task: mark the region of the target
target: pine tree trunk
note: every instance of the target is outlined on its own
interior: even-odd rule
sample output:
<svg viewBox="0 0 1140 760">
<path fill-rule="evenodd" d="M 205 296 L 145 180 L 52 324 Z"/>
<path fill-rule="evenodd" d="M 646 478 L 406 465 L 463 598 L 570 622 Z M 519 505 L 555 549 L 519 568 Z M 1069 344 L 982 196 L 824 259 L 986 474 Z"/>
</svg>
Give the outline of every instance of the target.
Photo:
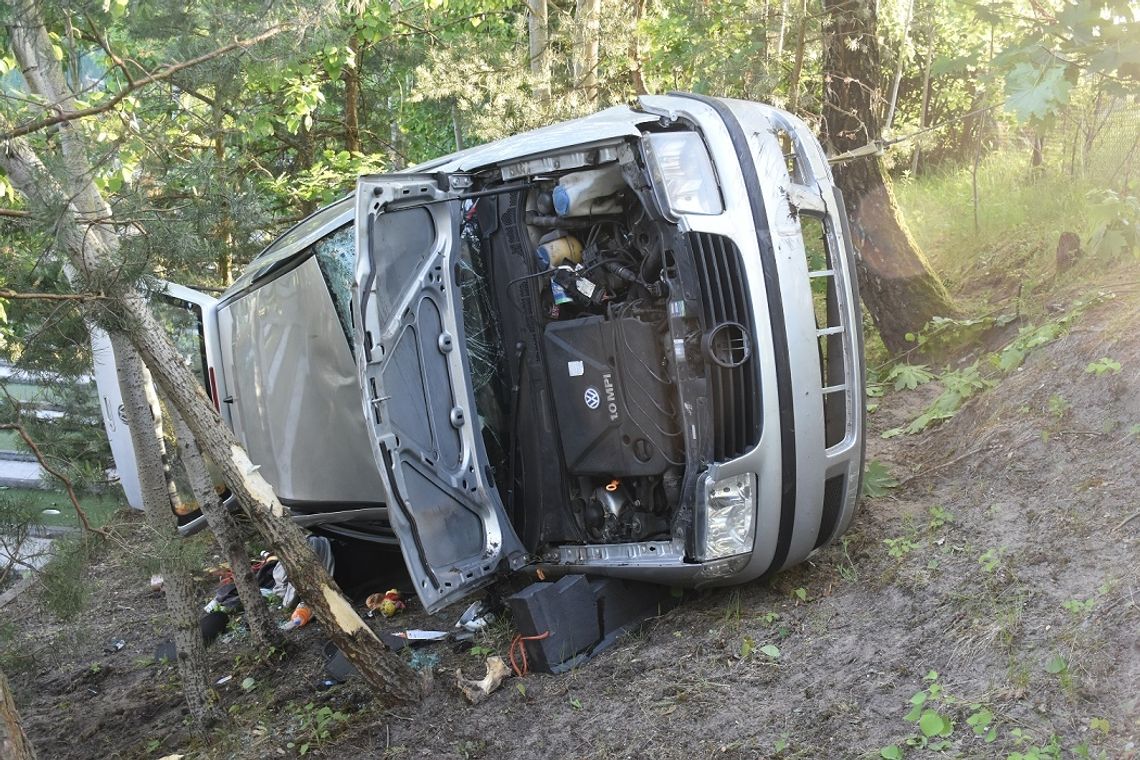
<svg viewBox="0 0 1140 760">
<path fill-rule="evenodd" d="M 237 524 L 220 500 L 204 459 L 192 434 L 176 408 L 168 403 L 167 407 L 181 454 L 181 462 L 185 470 L 194 497 L 232 570 L 235 585 L 253 641 L 258 647 L 267 648 L 280 643 L 280 636 L 252 570 Z"/>
<path fill-rule="evenodd" d="M 174 633 L 178 668 L 190 713 L 203 733 L 223 717 L 215 707 L 216 697 L 209 686 L 205 649 L 198 625 L 198 604 L 190 577 L 191 569 L 180 560 L 180 547 L 163 467 L 160 445 L 162 434 L 161 413 L 147 372 L 133 346 L 120 334 L 111 334 L 110 339 L 117 361 L 117 369 L 128 426 L 134 448 L 145 515 L 152 534 L 152 544 L 158 554 L 163 575 L 166 603 Z"/>
<path fill-rule="evenodd" d="M 933 316 L 956 316 L 958 312 L 945 289 L 914 242 L 899 215 L 883 162 L 874 155 L 855 159 L 834 167 L 836 181 L 843 193 L 857 257 L 861 295 L 887 349 L 897 354 L 912 346 L 905 337 L 908 332 L 919 332 Z M 880 138 L 880 62 L 876 30 L 876 0 L 824 0 L 830 26 L 824 60 L 824 132 L 830 148 L 838 154 L 872 143 Z"/>
<path fill-rule="evenodd" d="M 598 89 L 597 70 L 599 62 L 599 41 L 601 0 L 576 0 L 576 36 L 574 62 L 574 72 L 575 86 L 584 96 L 585 102 L 591 106 L 596 104 L 598 97 Z"/>
<path fill-rule="evenodd" d="M 33 746 L 25 732 L 6 676 L 0 670 L 0 758 L 7 760 L 36 760 L 36 754 Z"/>
<path fill-rule="evenodd" d="M 792 71 L 789 80 L 788 90 L 789 94 L 789 110 L 795 112 L 798 108 L 800 84 L 803 66 L 806 42 L 806 32 L 808 21 L 808 11 L 807 0 L 803 1 L 798 27 L 797 40 Z"/>
<path fill-rule="evenodd" d="M 647 0 L 631 0 L 634 14 L 634 21 L 629 46 L 629 53 L 632 83 L 635 94 L 640 95 L 649 94 L 644 79 L 641 49 L 640 23 L 644 15 Z"/>
<path fill-rule="evenodd" d="M 535 96 L 541 103 L 550 99 L 550 58 L 548 50 L 549 45 L 548 6 L 547 0 L 528 0 L 529 71 L 536 81 Z"/>
<path fill-rule="evenodd" d="M 374 633 L 358 615 L 307 543 L 305 533 L 291 521 L 289 511 L 276 497 L 273 491 L 216 413 L 193 374 L 178 359 L 176 351 L 140 298 L 136 297 L 126 302 L 132 326 L 131 336 L 162 389 L 178 410 L 195 438 L 219 469 L 253 523 L 275 549 L 288 570 L 290 580 L 326 630 L 333 642 L 357 668 L 361 675 L 386 698 L 393 701 L 417 701 L 422 695 L 422 686 L 416 674 L 396 655 L 386 650 Z"/>
<path fill-rule="evenodd" d="M 361 145 L 358 108 L 360 97 L 360 47 L 360 39 L 355 33 L 349 36 L 348 47 L 353 53 L 353 65 L 345 67 L 342 73 L 342 79 L 345 85 L 345 149 L 351 153 L 358 153 L 362 151 Z"/>
<path fill-rule="evenodd" d="M 291 581 L 322 623 L 331 638 L 363 676 L 387 700 L 416 701 L 423 695 L 419 677 L 398 657 L 387 650 L 350 605 L 305 540 L 305 533 L 293 523 L 286 509 L 217 414 L 206 395 L 137 290 L 121 283 L 119 247 L 111 210 L 95 184 L 85 142 L 68 120 L 59 123 L 55 141 L 61 156 L 50 173 L 25 139 L 13 137 L 0 152 L 0 165 L 13 185 L 41 210 L 59 209 L 58 241 L 78 277 L 77 289 L 106 294 L 100 311 L 91 313 L 113 337 L 127 335 L 187 424 L 202 449 L 216 465 L 257 528 L 278 553 L 288 569 Z M 63 114 L 77 110 L 34 0 L 16 0 L 8 29 L 10 43 L 30 90 Z"/>
</svg>

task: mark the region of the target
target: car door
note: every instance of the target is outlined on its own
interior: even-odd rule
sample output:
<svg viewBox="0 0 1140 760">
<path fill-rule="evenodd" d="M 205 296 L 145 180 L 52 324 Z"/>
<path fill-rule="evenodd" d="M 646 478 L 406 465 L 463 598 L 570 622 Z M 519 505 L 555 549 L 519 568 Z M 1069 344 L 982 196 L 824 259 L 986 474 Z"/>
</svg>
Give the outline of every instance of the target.
<svg viewBox="0 0 1140 760">
<path fill-rule="evenodd" d="M 504 562 L 513 570 L 526 562 L 525 552 L 508 520 L 484 450 L 479 412 L 472 387 L 459 283 L 461 199 L 466 177 L 410 174 L 361 177 L 357 184 L 355 213 L 357 239 L 354 302 L 356 356 L 372 452 L 385 487 L 391 525 L 400 542 L 408 569 L 425 608 L 432 613 L 492 580 Z"/>
</svg>

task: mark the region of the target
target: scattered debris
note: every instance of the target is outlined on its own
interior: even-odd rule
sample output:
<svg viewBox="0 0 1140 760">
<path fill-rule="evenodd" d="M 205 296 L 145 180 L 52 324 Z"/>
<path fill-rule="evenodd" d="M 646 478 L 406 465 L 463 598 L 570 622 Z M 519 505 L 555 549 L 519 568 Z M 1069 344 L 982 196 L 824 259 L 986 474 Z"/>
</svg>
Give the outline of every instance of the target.
<svg viewBox="0 0 1140 760">
<path fill-rule="evenodd" d="M 495 614 L 491 611 L 490 607 L 483 599 L 470 605 L 460 617 L 456 623 L 455 627 L 472 633 L 483 630 L 495 620 Z"/>
<path fill-rule="evenodd" d="M 622 635 L 676 605 L 679 600 L 671 595 L 667 587 L 612 578 L 588 578 L 583 575 L 567 575 L 555 582 L 536 582 L 507 599 L 518 634 L 511 646 L 511 661 L 518 674 L 525 674 L 531 667 L 539 672 L 562 673 L 582 664 L 611 645 Z"/>
<path fill-rule="evenodd" d="M 501 657 L 496 655 L 486 658 L 487 674 L 482 680 L 476 681 L 463 678 L 461 669 L 456 669 L 457 686 L 471 704 L 478 704 L 499 688 L 504 680 L 510 675 L 510 670 Z"/>
<path fill-rule="evenodd" d="M 104 653 L 113 653 L 121 650 L 126 646 L 126 641 L 120 637 L 112 641 L 106 646 L 104 648 Z"/>
<path fill-rule="evenodd" d="M 432 670 L 440 664 L 441 659 L 438 654 L 421 650 L 417 650 L 413 652 L 409 662 L 410 667 L 417 671 Z"/>
<path fill-rule="evenodd" d="M 312 618 L 312 611 L 303 603 L 299 603 L 293 612 L 290 620 L 281 624 L 280 627 L 283 630 L 290 630 L 305 626 Z"/>
<path fill-rule="evenodd" d="M 374 612 L 378 611 L 385 617 L 391 617 L 404 610 L 406 606 L 400 593 L 397 589 L 391 589 L 383 594 L 376 593 L 371 595 L 366 599 L 365 603 L 370 612 Z"/>
<path fill-rule="evenodd" d="M 227 675 L 218 679 L 215 683 L 215 685 L 219 686 L 223 685 L 227 683 L 233 679 L 233 675 Z"/>
<path fill-rule="evenodd" d="M 164 579 L 162 575 L 158 574 L 153 574 L 150 578 L 150 587 L 153 593 L 157 593 L 162 591 L 164 586 Z"/>
</svg>

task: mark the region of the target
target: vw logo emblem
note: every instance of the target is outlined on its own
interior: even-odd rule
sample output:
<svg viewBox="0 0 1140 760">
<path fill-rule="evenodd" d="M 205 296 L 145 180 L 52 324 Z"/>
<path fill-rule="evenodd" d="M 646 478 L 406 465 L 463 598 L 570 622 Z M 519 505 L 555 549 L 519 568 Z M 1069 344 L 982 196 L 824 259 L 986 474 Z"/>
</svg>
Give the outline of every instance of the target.
<svg viewBox="0 0 1140 760">
<path fill-rule="evenodd" d="M 586 389 L 584 393 L 584 399 L 586 406 L 593 411 L 599 407 L 601 400 L 599 392 L 597 389 L 591 386 Z"/>
</svg>

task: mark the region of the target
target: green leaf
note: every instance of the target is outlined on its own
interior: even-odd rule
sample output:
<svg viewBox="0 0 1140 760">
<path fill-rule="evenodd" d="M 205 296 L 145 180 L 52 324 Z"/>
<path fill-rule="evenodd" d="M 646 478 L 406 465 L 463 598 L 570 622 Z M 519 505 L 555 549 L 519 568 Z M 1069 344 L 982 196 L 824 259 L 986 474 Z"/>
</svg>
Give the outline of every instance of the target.
<svg viewBox="0 0 1140 760">
<path fill-rule="evenodd" d="M 1006 76 L 1005 87 L 1008 98 L 1005 106 L 1016 115 L 1019 120 L 1029 122 L 1044 122 L 1055 114 L 1068 103 L 1072 83 L 1067 79 L 1065 66 L 1052 62 L 1041 65 L 1025 62 L 1014 66 Z"/>
<path fill-rule="evenodd" d="M 902 750 L 896 745 L 890 745 L 882 748 L 880 751 L 880 757 L 886 760 L 902 760 L 903 756 Z"/>
<path fill-rule="evenodd" d="M 925 737 L 931 737 L 941 735 L 948 735 L 951 731 L 949 722 L 944 717 L 934 710 L 926 710 L 922 714 L 918 722 L 920 729 Z"/>
<path fill-rule="evenodd" d="M 1049 660 L 1046 664 L 1045 667 L 1046 672 L 1056 675 L 1065 672 L 1067 669 L 1067 662 L 1062 656 L 1058 655 Z"/>
<path fill-rule="evenodd" d="M 577 698 L 572 698 L 569 702 L 573 709 L 578 710 L 582 709 L 582 705 L 581 701 Z"/>
<path fill-rule="evenodd" d="M 933 380 L 935 376 L 928 370 L 926 365 L 919 365 L 899 364 L 892 368 L 886 379 L 894 382 L 894 390 L 899 391 L 905 389 L 912 390 Z"/>
<path fill-rule="evenodd" d="M 256 685 L 256 680 L 252 677 L 246 677 L 241 683 L 241 688 L 246 691 L 252 690 Z"/>
<path fill-rule="evenodd" d="M 772 659 L 776 659 L 780 657 L 780 650 L 774 645 L 768 644 L 760 647 L 760 652 Z"/>
<path fill-rule="evenodd" d="M 895 479 L 886 466 L 877 460 L 872 460 L 866 464 L 863 481 L 863 496 L 870 498 L 877 498 L 885 495 L 889 490 L 898 486 L 899 482 Z"/>
<path fill-rule="evenodd" d="M 744 637 L 740 649 L 740 653 L 739 655 L 741 659 L 745 659 L 755 650 L 755 641 L 750 637 Z"/>
</svg>

